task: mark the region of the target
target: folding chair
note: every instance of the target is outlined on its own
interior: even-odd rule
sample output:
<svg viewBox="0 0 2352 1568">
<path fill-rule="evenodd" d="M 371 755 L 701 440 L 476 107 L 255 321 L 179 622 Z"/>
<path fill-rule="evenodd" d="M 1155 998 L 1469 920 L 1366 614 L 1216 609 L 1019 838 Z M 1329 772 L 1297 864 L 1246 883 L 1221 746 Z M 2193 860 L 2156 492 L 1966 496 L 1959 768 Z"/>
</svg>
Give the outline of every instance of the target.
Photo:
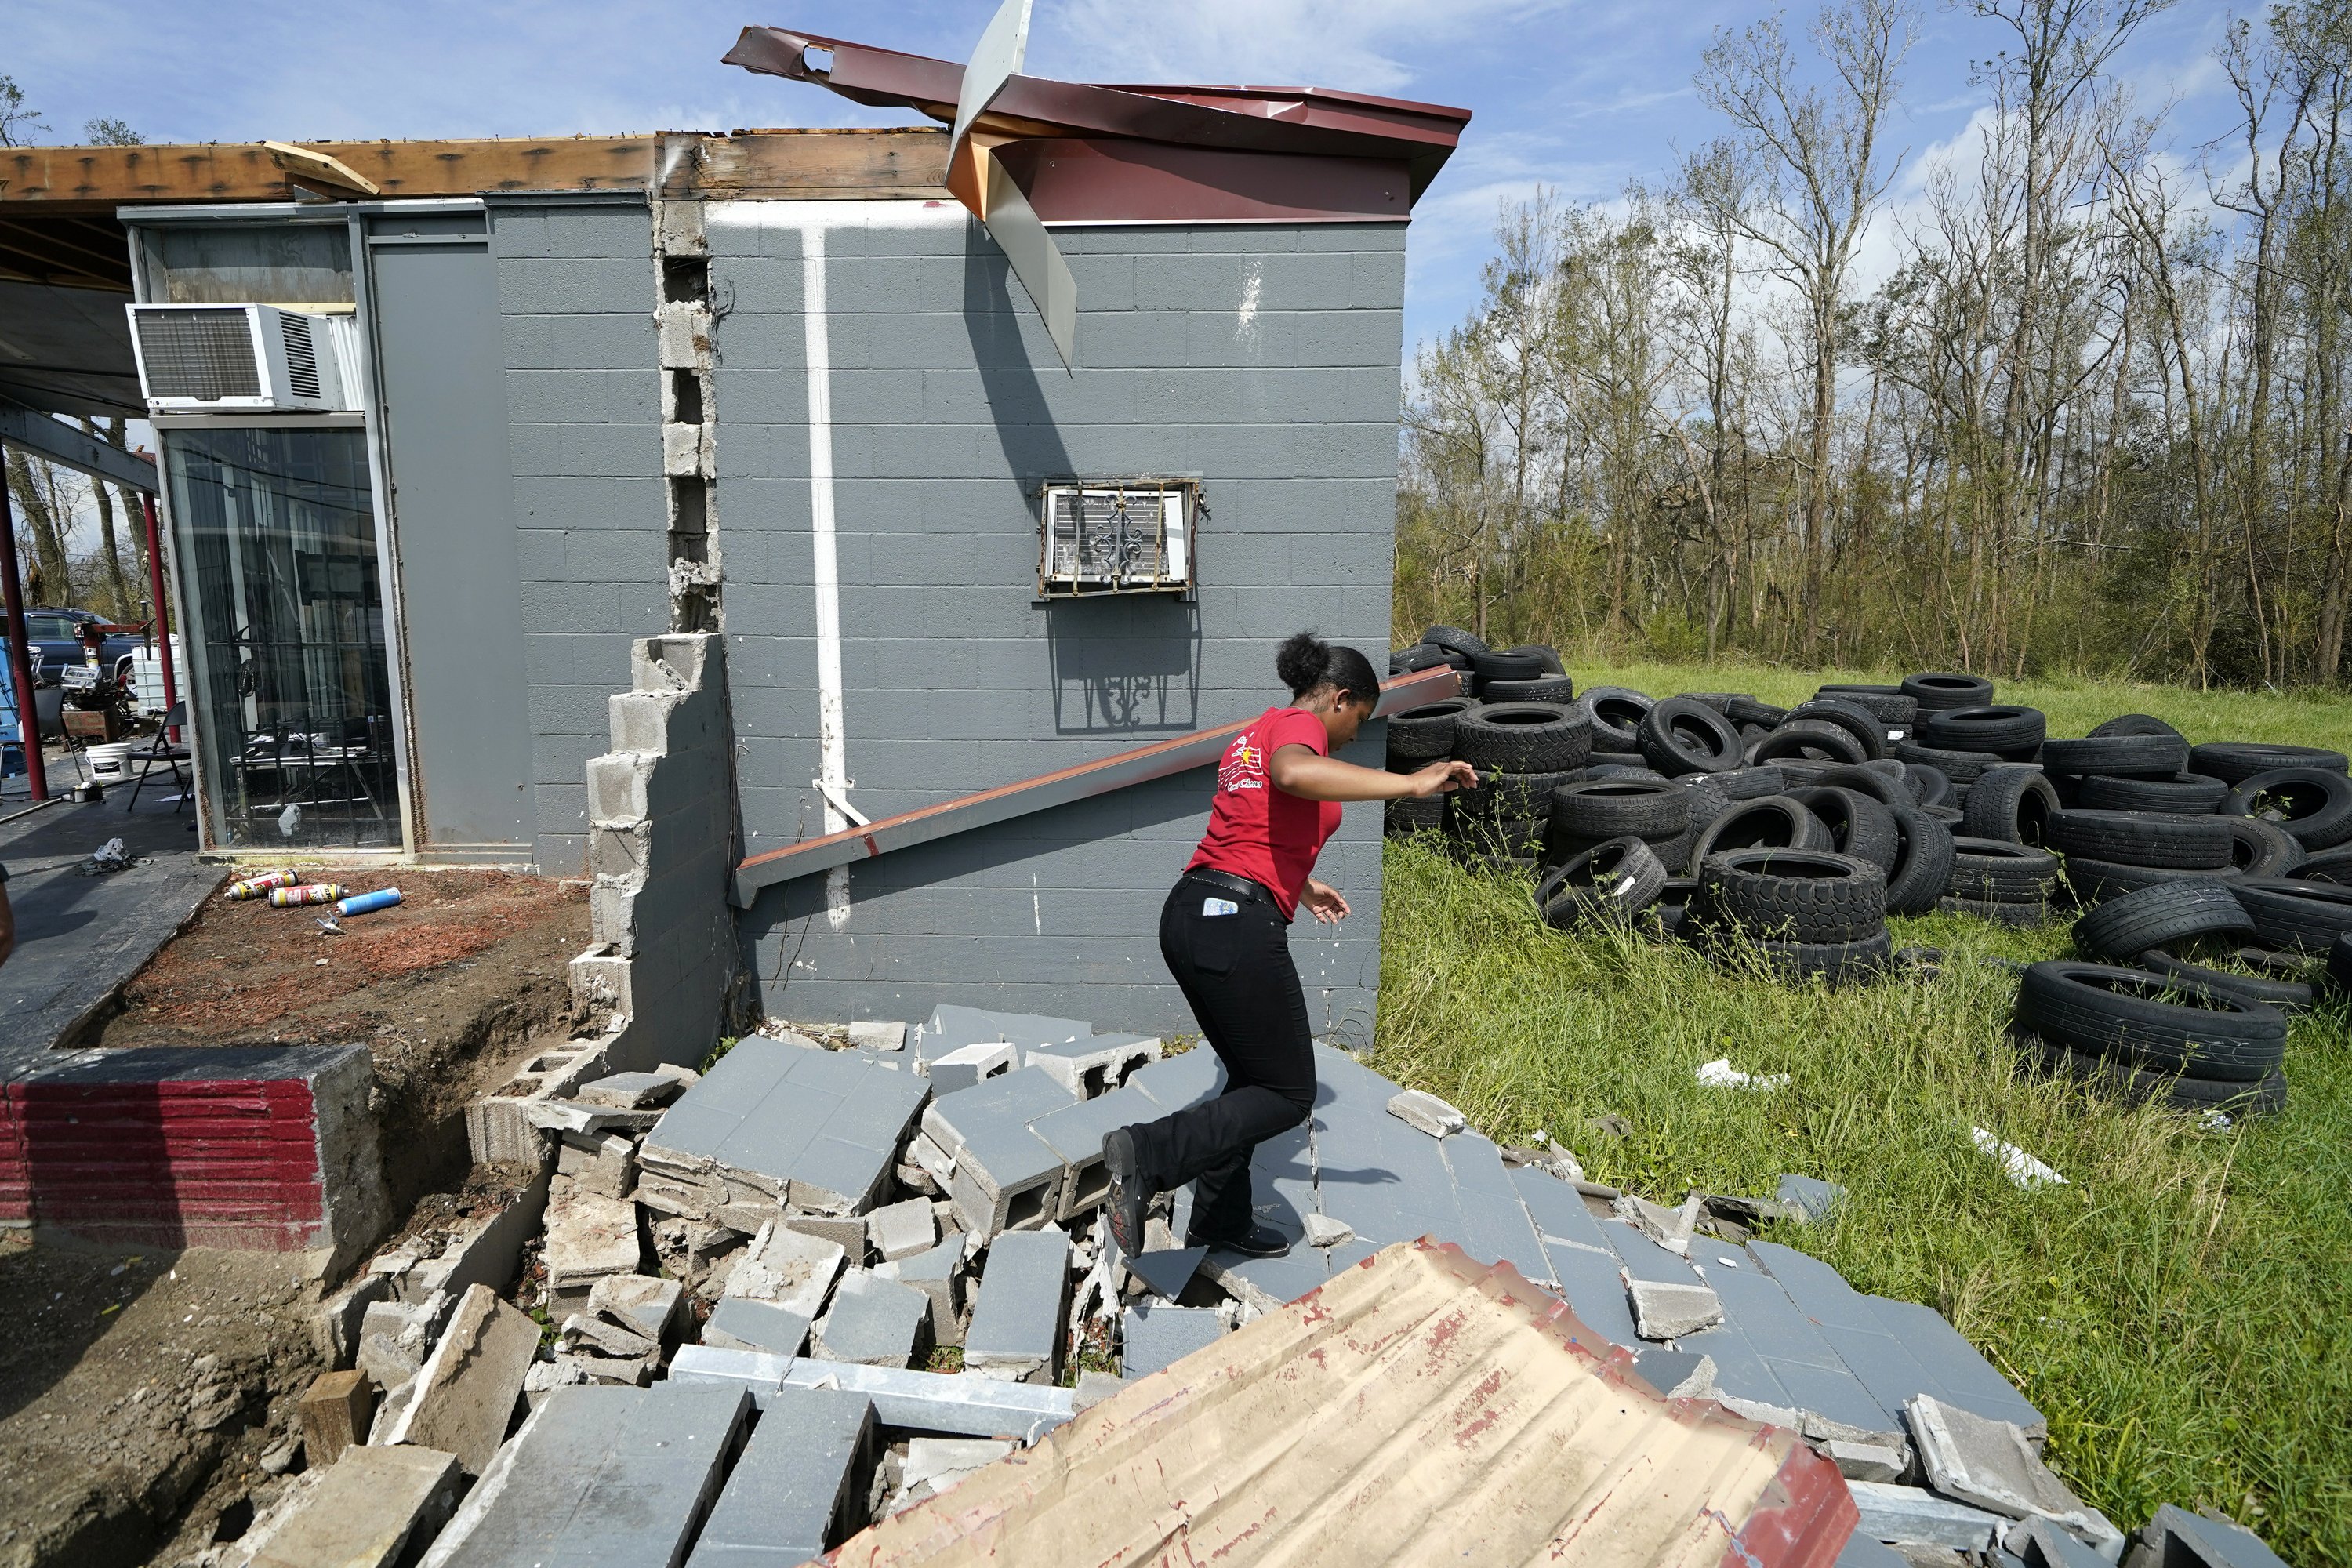
<svg viewBox="0 0 2352 1568">
<path fill-rule="evenodd" d="M 174 815 L 187 803 L 191 775 L 184 772 L 182 764 L 192 760 L 192 752 L 187 746 L 169 743 L 170 731 L 185 724 L 184 699 L 171 705 L 148 750 L 131 752 L 126 762 L 139 766 L 139 777 L 134 780 L 126 806 L 126 815 L 134 810 L 138 795 L 157 763 L 167 765 L 181 791 L 174 806 Z"/>
</svg>

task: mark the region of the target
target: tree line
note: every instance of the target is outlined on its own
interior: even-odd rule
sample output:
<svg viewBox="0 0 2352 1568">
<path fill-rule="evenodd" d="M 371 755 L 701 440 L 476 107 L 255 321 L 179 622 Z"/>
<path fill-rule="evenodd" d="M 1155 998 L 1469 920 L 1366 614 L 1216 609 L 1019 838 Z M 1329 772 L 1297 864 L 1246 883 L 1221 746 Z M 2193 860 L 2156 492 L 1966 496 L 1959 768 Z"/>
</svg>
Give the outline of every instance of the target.
<svg viewBox="0 0 2352 1568">
<path fill-rule="evenodd" d="M 117 623 L 141 625 L 152 616 L 142 510 L 137 493 L 127 487 L 102 483 L 11 446 L 7 448 L 5 479 L 15 511 L 19 569 L 27 604 L 88 608 Z M 31 144 L 50 129 L 14 79 L 0 74 L 0 147 Z M 85 122 L 85 145 L 140 145 L 144 139 L 121 120 L 100 117 Z M 120 448 L 127 443 L 128 419 L 84 417 L 73 421 L 84 432 Z M 96 513 L 98 541 L 95 549 L 73 552 L 74 523 L 87 506 Z"/>
<path fill-rule="evenodd" d="M 1613 203 L 1572 205 L 1545 194 L 1503 211 L 1480 302 L 1465 322 L 1420 352 L 1405 393 L 1394 616 L 1402 641 L 1433 622 L 1612 655 L 2103 674 L 2211 686 L 2340 682 L 2352 583 L 2352 0 L 2298 0 L 2230 24 L 2216 60 L 2235 100 L 2229 133 L 2202 147 L 2172 146 L 2167 105 L 2141 106 L 2109 68 L 2139 27 L 2171 0 L 1969 0 L 1988 55 L 1974 69 L 1987 106 L 1912 200 L 1888 200 L 1902 153 L 1889 142 L 1905 58 L 1922 20 L 1910 0 L 1832 0 L 1800 37 L 1778 16 L 1717 36 L 1696 79 L 1723 132 Z M 1862 286 L 1866 242 L 1883 282 Z"/>
</svg>

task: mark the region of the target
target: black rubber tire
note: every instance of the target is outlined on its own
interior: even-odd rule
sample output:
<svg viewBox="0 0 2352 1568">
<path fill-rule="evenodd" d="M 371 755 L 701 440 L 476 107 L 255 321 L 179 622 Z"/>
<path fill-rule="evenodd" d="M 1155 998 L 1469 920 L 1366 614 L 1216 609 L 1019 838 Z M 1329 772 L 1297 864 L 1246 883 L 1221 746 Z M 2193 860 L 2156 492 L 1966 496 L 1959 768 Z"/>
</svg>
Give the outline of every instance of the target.
<svg viewBox="0 0 2352 1568">
<path fill-rule="evenodd" d="M 1703 702 L 1685 698 L 1668 698 L 1654 704 L 1637 724 L 1635 733 L 1639 749 L 1654 768 L 1670 777 L 1689 773 L 1730 772 L 1744 765 L 1743 749 L 1736 730 L 1723 715 Z"/>
<path fill-rule="evenodd" d="M 1393 800 L 1383 803 L 1384 829 L 1392 837 L 1413 833 L 1442 831 L 1446 820 L 1446 801 L 1443 795 Z"/>
<path fill-rule="evenodd" d="M 1696 885 L 1694 879 L 1670 877 L 1654 902 L 1637 918 L 1637 926 L 1660 940 L 1679 941 L 1689 935 L 1688 905 Z"/>
<path fill-rule="evenodd" d="M 1874 760 L 1887 755 L 1887 724 L 1864 705 L 1839 699 L 1817 699 L 1792 709 L 1785 723 L 1806 721 L 1835 724 L 1850 731 L 1864 752 L 1861 761 Z"/>
<path fill-rule="evenodd" d="M 2308 851 L 2323 851 L 2352 841 L 2352 777 L 2316 767 L 2285 767 L 2255 774 L 2239 782 L 2223 802 L 2220 815 L 2268 820 L 2284 829 Z"/>
<path fill-rule="evenodd" d="M 1922 716 L 1918 735 L 1929 748 L 1941 750 L 1987 752 L 2012 760 L 2030 758 L 2038 752 L 2046 735 L 2046 719 L 2040 710 L 2023 707 L 1989 706 L 1937 710 Z"/>
<path fill-rule="evenodd" d="M 1427 643 L 1422 643 L 1390 650 L 1389 668 L 1391 674 L 1408 673 L 1438 667 L 1452 662 L 1447 650 Z"/>
<path fill-rule="evenodd" d="M 1582 768 L 1539 773 L 1513 773 L 1497 770 L 1480 770 L 1476 789 L 1453 791 L 1457 809 L 1471 816 L 1548 819 L 1554 794 L 1560 786 L 1583 781 Z"/>
<path fill-rule="evenodd" d="M 1963 819 L 1964 814 L 1957 805 L 1924 805 L 1919 808 L 1948 826 L 1956 829 Z"/>
<path fill-rule="evenodd" d="M 2039 904 L 2046 900 L 2055 883 L 2059 863 L 2048 851 L 2006 841 L 1987 840 L 1956 833 L 1953 876 L 1945 891 L 1954 898 L 1978 901 Z"/>
<path fill-rule="evenodd" d="M 2073 934 L 2075 944 L 2087 959 L 2128 965 L 2147 952 L 2207 937 L 2252 935 L 2255 928 L 2234 894 L 2221 882 L 2210 880 L 2155 885 L 2106 900 L 2077 919 Z"/>
<path fill-rule="evenodd" d="M 1459 717 L 1478 706 L 1473 700 L 1454 697 L 1398 712 L 1387 721 L 1387 754 L 1390 760 L 1433 761 L 1452 755 Z"/>
<path fill-rule="evenodd" d="M 1911 793 L 1900 778 L 1901 765 L 1895 763 L 1897 777 L 1890 777 L 1877 763 L 1860 765 L 1837 764 L 1825 769 L 1810 782 L 1811 787 L 1853 789 L 1891 806 L 1909 806 L 1916 804 Z"/>
<path fill-rule="evenodd" d="M 1754 701 L 1752 694 L 1720 692 L 1689 692 L 1676 694 L 1704 703 L 1727 717 L 1730 705 L 1737 701 Z"/>
<path fill-rule="evenodd" d="M 1736 803 L 1694 833 L 1685 862 L 1693 877 L 1698 876 L 1707 855 L 1737 849 L 1781 847 L 1833 850 L 1833 842 L 1827 826 L 1801 802 L 1785 795 L 1769 795 Z"/>
<path fill-rule="evenodd" d="M 2043 845 L 2050 818 L 2061 810 L 2057 792 L 2039 768 L 2012 764 L 1990 768 L 1972 784 L 1963 808 L 1962 836 L 2037 846 Z"/>
<path fill-rule="evenodd" d="M 1489 856 L 1538 860 L 1544 855 L 1544 825 L 1542 819 L 1492 817 L 1467 817 L 1457 812 L 1448 813 L 1447 834 L 1472 852 Z"/>
<path fill-rule="evenodd" d="M 1562 676 L 1567 673 L 1563 660 L 1558 650 L 1549 645 L 1525 644 L 1517 645 L 1500 651 L 1534 658 L 1538 660 L 1544 674 L 1555 677 Z"/>
<path fill-rule="evenodd" d="M 1724 713 L 1736 724 L 1759 726 L 1768 730 L 1777 725 L 1788 717 L 1788 710 L 1780 706 L 1744 697 L 1736 697 L 1727 703 Z"/>
<path fill-rule="evenodd" d="M 2192 870 L 2218 870 L 2231 868 L 2235 840 L 2225 819 L 2080 809 L 2057 811 L 2049 820 L 2044 843 L 2063 853 L 2110 863 Z"/>
<path fill-rule="evenodd" d="M 1876 798 L 1856 790 L 1827 786 L 1790 789 L 1790 795 L 1801 803 L 1827 826 L 1837 852 L 1870 863 L 1884 872 L 1892 866 L 1899 848 L 1899 835 L 1891 808 Z"/>
<path fill-rule="evenodd" d="M 1908 729 L 1916 726 L 1919 709 L 1916 698 L 1904 694 L 1897 686 L 1844 686 L 1830 685 L 1820 687 L 1813 700 L 1839 700 L 1862 709 L 1880 721 L 1883 729 Z"/>
<path fill-rule="evenodd" d="M 2021 978 L 2014 1024 L 2048 1042 L 2143 1068 L 2188 1072 L 2200 1078 L 2258 1081 L 2282 1061 L 2288 1024 L 2279 1011 L 2224 990 L 2178 986 L 2144 970 L 2070 961 L 2051 961 L 2029 965 Z"/>
<path fill-rule="evenodd" d="M 1482 695 L 1487 701 L 1534 701 L 1567 706 L 1572 704 L 1575 696 L 1573 680 L 1566 676 L 1546 675 L 1529 679 L 1497 679 L 1486 682 Z"/>
<path fill-rule="evenodd" d="M 2327 953 L 2337 936 L 2352 930 L 2352 887 L 2294 878 L 2246 878 L 2234 882 L 2233 890 L 2266 945 L 2291 952 L 2312 954 Z"/>
<path fill-rule="evenodd" d="M 1967 899 L 1947 895 L 1937 899 L 1937 912 L 1965 915 L 2015 928 L 2035 928 L 2050 923 L 2052 917 L 2050 906 L 2043 900 L 2010 901 Z"/>
<path fill-rule="evenodd" d="M 2081 1080 L 2095 1089 L 2109 1091 L 2135 1103 L 2160 1098 L 2172 1108 L 2187 1111 L 2225 1110 L 2234 1115 L 2271 1114 L 2284 1110 L 2288 1089 L 2283 1068 L 2274 1068 L 2257 1083 L 2176 1075 L 2140 1068 L 2023 1035 L 2017 1040 L 2045 1070 Z"/>
<path fill-rule="evenodd" d="M 2185 741 L 2179 731 L 2162 720 L 2146 714 L 2125 714 L 2110 719 L 2093 728 L 2089 732 L 2089 738 L 2099 739 L 2116 736 L 2169 736 Z"/>
<path fill-rule="evenodd" d="M 1589 688 L 1577 699 L 1575 706 L 1591 726 L 1595 747 L 1621 752 L 1639 754 L 1636 731 L 1640 720 L 1654 703 L 1647 694 L 1621 687 L 1602 686 Z"/>
<path fill-rule="evenodd" d="M 2006 759 L 1993 752 L 1947 750 L 1907 741 L 1895 744 L 1890 754 L 1907 763 L 1933 767 L 1944 774 L 1950 784 L 1961 787 L 1972 783 L 1989 767 L 1999 764 Z"/>
<path fill-rule="evenodd" d="M 2307 855 L 2284 874 L 2294 879 L 2352 886 L 2352 848 L 2341 848 L 2316 855 Z M 2256 823 L 2252 818 L 2232 818 L 2231 823 L 2267 826 L 2272 825 Z M 2249 870 L 2248 875 L 2259 874 Z"/>
<path fill-rule="evenodd" d="M 1549 673 L 1544 667 L 1542 660 L 1530 654 L 1502 650 L 1490 650 L 1471 655 L 1471 665 L 1474 679 L 1482 687 L 1496 681 L 1518 682 L 1540 679 Z"/>
<path fill-rule="evenodd" d="M 2053 773 L 2168 779 L 2188 769 L 2189 747 L 2185 740 L 2176 735 L 2112 735 L 2044 741 L 2041 759 L 2046 770 Z"/>
<path fill-rule="evenodd" d="M 1782 793 L 1785 776 L 1781 769 L 1772 765 L 1742 767 L 1721 773 L 1685 775 L 1680 781 L 1690 798 L 1689 821 L 1694 830 L 1702 829 L 1737 804 Z"/>
<path fill-rule="evenodd" d="M 2340 774 L 2348 771 L 2347 754 L 2333 750 L 2292 745 L 2240 742 L 2215 742 L 2197 745 L 2191 748 L 2189 769 L 2234 785 L 2263 773 L 2288 767 L 2319 767 Z"/>
<path fill-rule="evenodd" d="M 1761 939 L 1747 945 L 1768 973 L 1786 984 L 1800 984 L 1817 978 L 1831 987 L 1875 979 L 1894 967 L 1891 934 L 1883 928 L 1864 937 L 1848 942 L 1811 942 Z"/>
<path fill-rule="evenodd" d="M 2314 858 L 2282 827 L 2252 817 L 2218 816 L 2231 838 L 2231 864 L 2244 876 L 2276 876 L 2301 875 L 2301 868 Z M 2352 851 L 2337 851 L 2346 856 L 2343 865 L 2347 879 L 2352 879 Z"/>
<path fill-rule="evenodd" d="M 2079 901 L 2092 906 L 2127 893 L 2154 887 L 2195 883 L 2216 883 L 2233 886 L 2242 879 L 2234 867 L 2205 869 L 2185 869 L 2139 866 L 2075 855 L 2066 858 L 2066 880 Z"/>
<path fill-rule="evenodd" d="M 2338 994 L 2352 993 L 2352 932 L 2339 936 L 2329 947 L 2326 962 L 2326 973 Z"/>
<path fill-rule="evenodd" d="M 2201 987 L 2225 990 L 2292 1016 L 2309 1009 L 2316 1001 L 2314 987 L 2307 984 L 2242 973 L 2185 962 L 2158 947 L 2137 955 L 2137 966 L 2161 976 L 2167 983 L 2182 988 Z"/>
<path fill-rule="evenodd" d="M 1488 650 L 1488 645 L 1473 634 L 1456 627 L 1436 625 L 1424 632 L 1422 641 L 1465 658 Z"/>
<path fill-rule="evenodd" d="M 1916 700 L 1922 714 L 1931 711 L 1956 710 L 1990 705 L 1995 689 L 1990 679 L 1956 672 L 1928 672 L 1906 677 L 1898 689 Z"/>
<path fill-rule="evenodd" d="M 1547 922 L 1559 928 L 1601 911 L 1623 920 L 1654 904 L 1667 880 L 1667 869 L 1649 843 L 1631 836 L 1608 840 L 1559 866 L 1544 878 L 1538 889 L 1538 907 Z M 1561 910 L 1563 903 L 1584 907 Z"/>
<path fill-rule="evenodd" d="M 2219 779 L 2198 773 L 2180 773 L 2167 781 L 2094 775 L 2083 777 L 2077 794 L 2078 805 L 2086 809 L 2150 812 L 2179 816 L 2207 816 L 2218 814 L 2230 787 Z"/>
<path fill-rule="evenodd" d="M 1906 781 L 1916 805 L 1924 807 L 1951 805 L 1954 785 L 1952 780 L 1940 769 L 1926 763 L 1906 761 L 1903 764 L 1906 770 Z"/>
<path fill-rule="evenodd" d="M 1878 866 L 1853 857 L 1819 850 L 1759 848 L 1725 851 L 1707 856 L 1698 866 L 1699 889 L 1692 905 L 1702 924 L 1733 928 L 1759 941 L 1840 943 L 1860 942 L 1883 930 L 1885 914 L 1885 876 Z"/>
<path fill-rule="evenodd" d="M 1889 915 L 1910 916 L 1929 913 L 1950 881 L 1956 843 L 1951 829 L 1922 810 L 1906 805 L 1890 809 L 1898 835 L 1898 848 L 1887 873 L 1886 908 Z"/>
<path fill-rule="evenodd" d="M 1657 783 L 1669 782 L 1664 775 L 1649 767 L 1645 760 L 1636 754 L 1595 752 L 1589 760 L 1586 770 L 1588 776 L 1597 778 L 1605 775 L 1619 779 Z"/>
<path fill-rule="evenodd" d="M 1675 838 L 1688 830 L 1690 804 L 1685 789 L 1670 782 L 1608 778 L 1586 780 L 1559 786 L 1552 795 L 1549 817 L 1556 831 L 1597 842 L 1625 836 L 1639 837 L 1653 842 Z"/>
<path fill-rule="evenodd" d="M 1869 752 L 1848 727 L 1825 721 L 1790 719 L 1748 748 L 1747 759 L 1750 763 L 1811 759 L 1837 763 L 1858 764 L 1869 759 Z"/>
<path fill-rule="evenodd" d="M 1531 773 L 1569 771 L 1583 766 L 1592 745 L 1592 732 L 1571 710 L 1549 703 L 1484 704 L 1456 717 L 1454 756 L 1479 768 Z"/>
</svg>

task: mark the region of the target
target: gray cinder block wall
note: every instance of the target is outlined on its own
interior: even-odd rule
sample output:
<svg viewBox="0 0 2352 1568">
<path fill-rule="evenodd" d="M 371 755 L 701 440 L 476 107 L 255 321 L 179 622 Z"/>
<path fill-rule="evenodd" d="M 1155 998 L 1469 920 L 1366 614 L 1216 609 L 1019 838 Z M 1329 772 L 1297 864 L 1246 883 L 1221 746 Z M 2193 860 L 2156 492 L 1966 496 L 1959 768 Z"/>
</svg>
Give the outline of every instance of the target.
<svg viewBox="0 0 2352 1568">
<path fill-rule="evenodd" d="M 621 1014 L 627 1022 L 605 1052 L 608 1070 L 640 1069 L 663 1061 L 699 1066 L 717 1038 L 736 971 L 736 944 L 724 893 L 735 860 L 734 803 L 723 642 L 705 633 L 641 639 L 632 646 L 633 689 L 608 697 L 611 751 L 587 763 L 592 946 L 571 963 L 572 993 L 586 1009 Z"/>
<path fill-rule="evenodd" d="M 845 760 L 852 804 L 876 818 L 1236 719 L 1286 699 L 1271 666 L 1279 638 L 1305 626 L 1380 655 L 1389 622 L 1405 232 L 1402 225 L 1059 227 L 1080 293 L 1079 368 L 1068 376 L 986 234 L 949 203 L 714 203 L 706 211 L 712 295 L 730 303 L 715 325 L 718 480 L 728 500 L 725 609 L 747 854 L 822 834 L 818 670 L 804 247 L 812 224 L 824 228 L 825 316 Z M 1193 1026 L 1157 953 L 1158 910 L 1206 819 L 1212 774 L 1205 769 L 856 865 L 829 891 L 824 875 L 770 889 L 738 920 L 743 955 L 772 1016 L 920 1018 L 943 999 L 1091 1018 L 1107 1026 L 1184 1030 Z M 1035 604 L 1036 486 L 1052 478 L 1197 475 L 1211 514 L 1200 531 L 1198 596 Z M 1378 975 L 1380 814 L 1352 805 L 1320 868 L 1357 910 L 1336 939 L 1303 919 L 1293 938 L 1318 1028 L 1369 1034 Z M 1353 754 L 1378 766 L 1378 724 Z"/>
<path fill-rule="evenodd" d="M 589 828 L 585 764 L 605 746 L 607 698 L 631 688 L 630 642 L 670 628 L 660 373 L 655 321 L 659 295 L 650 209 L 643 193 L 492 195 L 487 199 L 498 280 L 527 681 L 530 687 L 536 862 L 543 875 L 580 876 L 584 868 Z"/>
</svg>

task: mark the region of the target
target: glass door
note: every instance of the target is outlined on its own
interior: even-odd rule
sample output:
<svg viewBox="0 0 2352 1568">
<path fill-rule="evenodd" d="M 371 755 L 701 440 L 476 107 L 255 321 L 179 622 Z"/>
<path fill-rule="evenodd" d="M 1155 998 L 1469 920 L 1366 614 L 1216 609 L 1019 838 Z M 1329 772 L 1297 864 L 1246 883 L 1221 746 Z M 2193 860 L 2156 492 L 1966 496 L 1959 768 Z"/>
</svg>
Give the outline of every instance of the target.
<svg viewBox="0 0 2352 1568">
<path fill-rule="evenodd" d="M 192 703 L 199 728 L 201 784 L 221 847 L 400 847 L 402 838 L 384 616 L 364 431 L 350 428 L 180 428 L 165 431 Z"/>
</svg>

